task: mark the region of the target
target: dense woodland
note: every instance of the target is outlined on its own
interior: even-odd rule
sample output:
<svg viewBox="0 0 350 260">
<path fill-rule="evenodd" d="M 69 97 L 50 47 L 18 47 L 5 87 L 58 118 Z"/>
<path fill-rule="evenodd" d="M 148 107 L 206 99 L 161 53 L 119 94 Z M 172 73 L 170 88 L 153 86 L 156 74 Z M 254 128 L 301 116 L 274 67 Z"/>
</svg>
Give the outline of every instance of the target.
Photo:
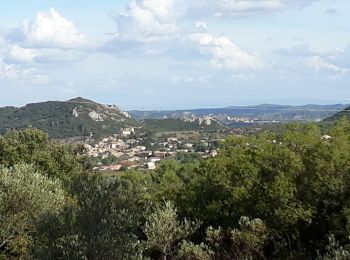
<svg viewBox="0 0 350 260">
<path fill-rule="evenodd" d="M 276 133 L 270 132 L 243 137 L 230 136 L 221 146 L 220 154 L 215 158 L 183 164 L 171 160 L 163 162 L 154 172 L 128 172 L 118 177 L 106 177 L 91 171 L 92 164 L 85 154 L 83 147 L 52 142 L 45 133 L 34 129 L 10 132 L 0 137 L 0 259 L 192 259 L 350 259 L 350 123 L 344 118 L 324 134 L 316 124 L 301 125 L 289 124 L 284 131 Z"/>
</svg>

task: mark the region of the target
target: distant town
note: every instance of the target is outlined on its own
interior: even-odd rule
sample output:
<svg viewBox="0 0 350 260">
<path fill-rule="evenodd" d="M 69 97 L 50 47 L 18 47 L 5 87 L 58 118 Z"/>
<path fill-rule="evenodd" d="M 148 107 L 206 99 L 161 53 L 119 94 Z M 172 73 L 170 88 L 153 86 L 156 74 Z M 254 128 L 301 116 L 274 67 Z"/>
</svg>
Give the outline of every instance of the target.
<svg viewBox="0 0 350 260">
<path fill-rule="evenodd" d="M 154 170 L 161 161 L 167 159 L 176 159 L 180 155 L 190 155 L 199 158 L 206 158 L 215 157 L 218 153 L 219 145 L 224 139 L 217 136 L 213 137 L 207 134 L 202 134 L 192 131 L 177 133 L 170 133 L 164 134 L 155 139 L 150 137 L 147 133 L 140 133 L 138 128 L 123 128 L 120 133 L 104 138 L 100 140 L 96 140 L 92 137 L 87 139 L 85 145 L 88 155 L 96 160 L 97 164 L 95 170 L 103 172 L 119 171 L 137 169 Z M 192 135 L 196 135 L 196 137 L 190 141 Z M 183 137 L 178 137 L 180 133 Z"/>
</svg>

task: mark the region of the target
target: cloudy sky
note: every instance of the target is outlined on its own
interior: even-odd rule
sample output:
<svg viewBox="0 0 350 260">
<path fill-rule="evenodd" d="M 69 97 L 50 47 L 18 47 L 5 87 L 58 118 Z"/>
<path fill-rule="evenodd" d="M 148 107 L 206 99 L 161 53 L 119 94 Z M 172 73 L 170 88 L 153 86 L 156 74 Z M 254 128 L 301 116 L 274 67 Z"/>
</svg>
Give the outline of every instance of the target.
<svg viewBox="0 0 350 260">
<path fill-rule="evenodd" d="M 295 104 L 318 103 L 350 103 L 350 0 L 342 0 L 101 0 L 97 1 L 75 0 L 12 0 L 2 2 L 0 8 L 0 105 L 21 105 L 32 102 L 51 100 L 66 100 L 79 95 L 99 102 L 117 104 L 125 109 L 162 109 L 208 107 L 221 107 L 231 105 L 249 105 L 261 103 Z"/>
</svg>

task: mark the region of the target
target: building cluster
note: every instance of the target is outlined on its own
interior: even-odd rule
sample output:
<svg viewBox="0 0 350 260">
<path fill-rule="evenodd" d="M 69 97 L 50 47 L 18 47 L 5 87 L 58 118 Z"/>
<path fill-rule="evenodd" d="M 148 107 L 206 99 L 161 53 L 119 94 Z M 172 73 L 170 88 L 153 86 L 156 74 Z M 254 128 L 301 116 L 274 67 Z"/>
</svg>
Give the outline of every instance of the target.
<svg viewBox="0 0 350 260">
<path fill-rule="evenodd" d="M 133 128 L 121 129 L 120 134 L 116 134 L 98 141 L 93 142 L 91 140 L 85 144 L 85 147 L 89 156 L 96 159 L 97 163 L 95 170 L 102 171 L 120 171 L 128 169 L 156 169 L 157 165 L 164 159 L 175 158 L 178 153 L 198 153 L 202 158 L 215 157 L 217 154 L 217 149 L 210 149 L 209 145 L 210 141 L 205 139 L 199 140 L 202 149 L 198 150 L 194 142 L 189 142 L 184 140 L 180 140 L 176 137 L 160 138 L 156 141 L 152 140 L 152 142 L 144 146 L 145 140 L 143 135 L 136 136 Z"/>
</svg>

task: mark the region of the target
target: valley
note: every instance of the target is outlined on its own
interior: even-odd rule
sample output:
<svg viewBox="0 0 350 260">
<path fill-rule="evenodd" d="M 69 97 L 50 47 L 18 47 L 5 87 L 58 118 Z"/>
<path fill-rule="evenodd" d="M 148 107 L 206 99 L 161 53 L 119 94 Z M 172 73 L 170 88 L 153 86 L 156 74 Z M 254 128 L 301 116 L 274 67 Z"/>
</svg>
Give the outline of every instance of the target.
<svg viewBox="0 0 350 260">
<path fill-rule="evenodd" d="M 83 98 L 79 97 L 66 101 L 51 101 L 26 105 L 22 108 L 8 107 L 0 108 L 0 132 L 4 133 L 10 130 L 19 130 L 27 128 L 36 128 L 48 133 L 49 138 L 70 143 L 78 143 L 82 144 L 93 161 L 95 170 L 102 173 L 110 173 L 131 170 L 153 170 L 164 160 L 174 159 L 180 162 L 190 162 L 214 157 L 219 153 L 222 142 L 230 135 L 243 136 L 255 134 L 265 131 L 274 131 L 289 122 L 321 122 L 324 118 L 327 124 L 349 113 L 349 109 L 345 109 L 348 105 L 310 105 L 300 106 L 262 105 L 247 107 L 233 107 L 209 109 L 182 110 L 170 111 L 124 111 L 115 105 L 105 105 Z"/>
</svg>

